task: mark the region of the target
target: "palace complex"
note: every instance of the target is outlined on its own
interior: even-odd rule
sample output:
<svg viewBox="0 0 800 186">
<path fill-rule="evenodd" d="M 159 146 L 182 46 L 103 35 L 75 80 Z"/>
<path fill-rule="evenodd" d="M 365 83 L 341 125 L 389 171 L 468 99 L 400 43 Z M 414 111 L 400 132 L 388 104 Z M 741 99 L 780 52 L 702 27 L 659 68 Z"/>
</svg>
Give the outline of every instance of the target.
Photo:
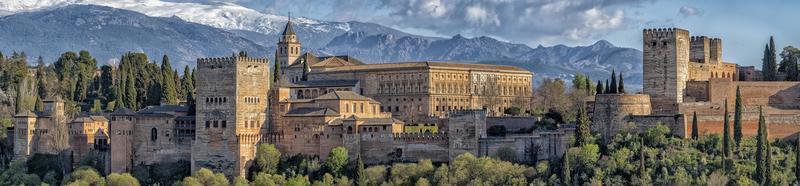
<svg viewBox="0 0 800 186">
<path fill-rule="evenodd" d="M 44 112 L 20 112 L 15 117 L 15 127 L 10 132 L 16 158 L 23 159 L 37 153 L 54 154 L 68 153 L 74 166 L 86 157 L 96 157 L 105 163 L 103 173 L 132 171 L 137 166 L 173 163 L 185 165 L 194 170 L 206 168 L 232 176 L 246 175 L 254 160 L 257 146 L 265 143 L 274 144 L 284 156 L 303 155 L 325 159 L 334 147 L 346 147 L 351 158 L 361 156 L 366 164 L 382 164 L 396 162 L 410 162 L 429 159 L 435 162 L 448 162 L 459 154 L 470 153 L 480 156 L 493 156 L 501 148 L 512 148 L 521 163 L 560 157 L 570 145 L 574 127 L 567 125 L 555 130 L 537 130 L 490 137 L 486 130 L 492 126 L 502 126 L 508 130 L 523 131 L 538 119 L 530 117 L 511 117 L 504 114 L 505 109 L 517 107 L 527 111 L 531 106 L 533 73 L 521 68 L 506 66 L 427 61 L 380 64 L 369 64 L 349 56 L 318 56 L 302 52 L 301 44 L 289 21 L 277 45 L 273 62 L 268 59 L 242 56 L 197 59 L 196 100 L 188 104 L 150 106 L 137 111 L 120 108 L 111 113 L 94 115 L 84 114 L 69 118 L 64 115 L 64 102 L 57 98 L 44 100 Z M 596 94 L 588 106 L 592 115 L 592 129 L 609 138 L 630 125 L 641 129 L 660 124 L 668 126 L 678 136 L 688 136 L 695 112 L 701 133 L 721 133 L 725 104 L 732 118 L 735 96 L 739 87 L 744 106 L 742 119 L 744 135 L 755 135 L 759 106 L 763 106 L 771 138 L 785 138 L 800 130 L 800 82 L 772 82 L 756 81 L 758 71 L 723 61 L 721 39 L 702 36 L 692 38 L 687 30 L 672 28 L 668 29 L 647 29 L 643 31 L 644 86 L 641 93 Z"/>
<path fill-rule="evenodd" d="M 233 176 L 245 175 L 255 159 L 257 144 L 272 143 L 286 156 L 306 155 L 324 160 L 332 148 L 346 147 L 351 157 L 361 156 L 367 164 L 416 161 L 427 158 L 435 162 L 446 162 L 463 153 L 470 153 L 482 156 L 494 155 L 500 147 L 510 147 L 516 151 L 521 162 L 560 157 L 567 147 L 573 128 L 568 128 L 496 137 L 486 135 L 488 126 L 509 124 L 530 125 L 537 119 L 525 117 L 510 118 L 503 113 L 506 109 L 514 107 L 528 110 L 531 103 L 533 74 L 521 68 L 506 66 L 427 61 L 384 64 L 368 64 L 349 56 L 334 56 L 318 57 L 311 53 L 302 53 L 301 44 L 289 21 L 277 45 L 272 64 L 269 59 L 240 56 L 197 59 L 196 99 L 194 104 L 150 106 L 137 112 L 123 108 L 101 115 L 81 115 L 68 119 L 63 114 L 63 102 L 59 100 L 47 100 L 44 113 L 24 112 L 17 115 L 14 136 L 16 158 L 25 158 L 36 153 L 54 154 L 68 151 L 76 165 L 91 153 L 97 153 L 97 157 L 106 162 L 103 173 L 132 171 L 135 166 L 185 162 L 194 170 L 206 168 Z M 55 144 L 59 139 L 51 130 L 62 123 L 69 126 L 68 144 Z"/>
</svg>

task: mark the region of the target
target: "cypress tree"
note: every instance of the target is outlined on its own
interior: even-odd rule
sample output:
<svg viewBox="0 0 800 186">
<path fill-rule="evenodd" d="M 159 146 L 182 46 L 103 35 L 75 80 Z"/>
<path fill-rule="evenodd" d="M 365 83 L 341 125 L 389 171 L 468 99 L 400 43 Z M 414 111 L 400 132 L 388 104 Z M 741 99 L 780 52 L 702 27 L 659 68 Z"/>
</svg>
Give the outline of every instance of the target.
<svg viewBox="0 0 800 186">
<path fill-rule="evenodd" d="M 611 94 L 615 94 L 618 93 L 618 89 L 616 77 L 616 74 L 614 70 L 612 70 L 611 79 L 609 90 L 610 95 Z"/>
<path fill-rule="evenodd" d="M 576 114 L 577 130 L 575 133 L 575 140 L 576 138 L 575 146 L 579 147 L 582 146 L 589 144 L 592 138 L 589 126 L 589 121 L 587 116 L 585 112 L 585 107 L 581 106 L 577 115 Z"/>
<path fill-rule="evenodd" d="M 646 147 L 645 146 L 644 141 L 644 137 L 643 135 L 639 135 L 640 142 L 639 157 L 639 175 L 640 179 L 644 179 L 647 175 L 646 173 L 646 169 L 645 162 L 646 164 L 644 152 Z"/>
<path fill-rule="evenodd" d="M 40 97 L 36 97 L 35 110 L 35 111 L 42 112 L 44 111 L 44 108 L 42 99 Z"/>
<path fill-rule="evenodd" d="M 128 74 L 128 77 L 126 78 L 125 85 L 126 95 L 125 93 L 126 100 L 125 98 L 126 101 L 124 105 L 127 106 L 132 110 L 138 110 L 137 90 L 136 89 L 134 76 L 132 74 Z"/>
<path fill-rule="evenodd" d="M 696 112 L 696 110 L 693 114 L 692 123 L 691 136 L 693 140 L 697 140 L 699 139 L 698 122 Z"/>
<path fill-rule="evenodd" d="M 607 78 L 605 84 L 604 88 L 605 86 L 604 90 L 604 94 L 608 94 L 612 93 L 610 91 L 611 87 L 609 86 L 609 82 Z"/>
<path fill-rule="evenodd" d="M 584 81 L 585 85 L 584 85 L 585 87 L 586 95 L 593 95 L 593 93 L 591 89 L 591 81 L 592 80 L 588 79 L 588 75 L 586 81 Z"/>
<path fill-rule="evenodd" d="M 742 130 L 742 124 L 741 120 L 742 114 L 742 101 L 741 94 L 739 86 L 737 86 L 735 104 L 734 119 L 733 132 L 733 136 L 735 143 L 736 147 L 738 147 L 743 137 Z"/>
<path fill-rule="evenodd" d="M 756 170 L 754 174 L 754 179 L 762 185 L 768 185 L 768 178 L 767 158 L 768 143 L 767 139 L 765 119 L 764 118 L 762 108 L 763 107 L 759 106 L 759 120 L 757 134 L 757 141 L 756 158 L 755 156 L 756 162 Z"/>
<path fill-rule="evenodd" d="M 786 61 L 787 60 L 785 67 L 786 75 L 785 81 L 797 81 L 798 79 L 797 59 L 796 58 L 793 54 L 788 54 Z"/>
<path fill-rule="evenodd" d="M 568 153 L 564 153 L 562 160 L 562 171 L 563 185 L 572 185 L 571 174 L 571 166 L 569 160 Z"/>
<path fill-rule="evenodd" d="M 618 93 L 623 94 L 625 93 L 624 84 L 624 79 L 622 73 L 620 73 L 619 76 L 619 80 Z"/>
<path fill-rule="evenodd" d="M 601 80 L 598 80 L 596 87 L 595 95 L 596 94 L 603 94 L 604 90 L 603 84 L 602 84 Z"/>
<path fill-rule="evenodd" d="M 172 74 L 173 70 L 170 63 L 167 55 L 164 55 L 161 66 L 161 75 L 162 79 L 161 83 L 160 102 L 171 104 L 177 104 L 177 94 L 174 79 L 174 75 Z"/>
<path fill-rule="evenodd" d="M 183 74 L 184 74 L 182 78 L 181 79 L 182 88 L 185 93 L 185 98 L 187 102 L 189 102 L 193 101 L 194 95 L 194 85 L 191 72 L 188 65 L 184 68 Z"/>
<path fill-rule="evenodd" d="M 279 60 L 278 62 L 277 52 L 277 50 L 275 54 L 275 55 L 273 75 L 273 82 L 278 82 L 280 81 L 280 77 L 281 71 L 280 73 L 281 67 Z"/>
<path fill-rule="evenodd" d="M 725 101 L 724 111 L 723 134 L 723 159 L 732 157 L 731 156 L 732 146 L 732 142 L 730 132 L 729 120 L 728 113 L 728 109 L 727 98 Z"/>
<path fill-rule="evenodd" d="M 301 61 L 303 64 L 303 68 L 302 79 L 303 81 L 307 81 L 308 79 L 308 74 L 310 73 L 311 69 L 309 65 L 305 60 L 301 60 Z"/>
<path fill-rule="evenodd" d="M 777 81 L 777 66 L 775 50 L 774 37 L 771 36 L 770 39 L 769 43 L 765 46 L 764 57 L 762 60 L 762 68 L 763 80 L 766 81 Z"/>
<path fill-rule="evenodd" d="M 795 157 L 796 155 L 795 170 L 794 168 L 796 177 L 800 182 L 800 135 L 798 135 L 798 138 L 796 142 Z"/>
<path fill-rule="evenodd" d="M 365 172 L 365 167 L 362 159 L 360 155 L 358 155 L 357 164 L 357 185 L 361 186 L 365 186 L 368 185 L 368 179 Z"/>
</svg>

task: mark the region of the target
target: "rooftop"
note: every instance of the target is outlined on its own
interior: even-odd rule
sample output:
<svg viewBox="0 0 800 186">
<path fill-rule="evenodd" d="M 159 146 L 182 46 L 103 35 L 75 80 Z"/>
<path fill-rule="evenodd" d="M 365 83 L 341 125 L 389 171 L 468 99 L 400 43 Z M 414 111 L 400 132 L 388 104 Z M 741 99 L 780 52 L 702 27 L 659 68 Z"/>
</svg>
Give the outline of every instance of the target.
<svg viewBox="0 0 800 186">
<path fill-rule="evenodd" d="M 370 98 L 363 96 L 351 91 L 333 91 L 315 98 L 315 100 L 351 100 L 368 101 L 377 102 L 371 98 Z"/>
<path fill-rule="evenodd" d="M 403 62 L 397 63 L 375 64 L 356 65 L 335 67 L 323 70 L 323 72 L 350 71 L 382 71 L 388 69 L 402 68 L 423 69 L 439 68 L 450 69 L 472 70 L 495 71 L 505 71 L 530 74 L 531 72 L 522 68 L 511 66 L 498 65 L 476 64 L 472 64 L 452 62 L 419 61 L 421 62 Z"/>
<path fill-rule="evenodd" d="M 296 108 L 286 113 L 287 116 L 339 116 L 339 113 L 331 109 L 327 108 Z"/>
</svg>

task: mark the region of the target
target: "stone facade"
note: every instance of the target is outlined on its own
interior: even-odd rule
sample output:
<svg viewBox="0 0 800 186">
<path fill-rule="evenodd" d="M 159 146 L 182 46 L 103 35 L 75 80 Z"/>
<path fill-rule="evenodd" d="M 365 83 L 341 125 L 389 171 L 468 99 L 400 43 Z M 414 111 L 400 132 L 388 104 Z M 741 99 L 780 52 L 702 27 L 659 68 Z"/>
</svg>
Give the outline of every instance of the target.
<svg viewBox="0 0 800 186">
<path fill-rule="evenodd" d="M 70 145 L 68 140 L 67 117 L 64 113 L 64 102 L 60 98 L 50 99 L 44 101 L 44 112 L 36 112 L 26 111 L 19 113 L 14 116 L 15 130 L 14 150 L 15 158 L 26 158 L 31 155 L 38 153 L 49 154 L 57 154 L 68 150 Z M 67 139 L 60 139 L 58 134 L 61 129 Z"/>
<path fill-rule="evenodd" d="M 82 160 L 94 149 L 95 135 L 101 133 L 106 133 L 102 131 L 108 131 L 109 127 L 109 121 L 103 116 L 97 116 L 85 115 L 83 116 L 79 116 L 72 120 L 68 125 L 70 137 L 70 145 L 72 150 L 73 164 L 75 166 L 79 165 Z"/>
<path fill-rule="evenodd" d="M 255 154 L 256 145 L 261 139 L 261 134 L 266 133 L 268 94 L 270 87 L 270 73 L 268 60 L 263 58 L 251 58 L 238 56 L 236 57 L 198 59 L 197 66 L 197 73 L 202 75 L 197 76 L 196 85 L 197 105 L 196 118 L 197 124 L 195 129 L 196 133 L 195 142 L 192 146 L 191 161 L 193 171 L 203 168 L 207 168 L 218 171 L 230 176 L 242 176 L 246 174 L 246 168 L 251 164 Z"/>
<path fill-rule="evenodd" d="M 607 140 L 624 127 L 627 122 L 626 117 L 633 116 L 650 115 L 652 110 L 650 100 L 651 97 L 645 94 L 598 94 L 595 96 L 593 120 L 592 130 L 600 132 Z"/>
</svg>

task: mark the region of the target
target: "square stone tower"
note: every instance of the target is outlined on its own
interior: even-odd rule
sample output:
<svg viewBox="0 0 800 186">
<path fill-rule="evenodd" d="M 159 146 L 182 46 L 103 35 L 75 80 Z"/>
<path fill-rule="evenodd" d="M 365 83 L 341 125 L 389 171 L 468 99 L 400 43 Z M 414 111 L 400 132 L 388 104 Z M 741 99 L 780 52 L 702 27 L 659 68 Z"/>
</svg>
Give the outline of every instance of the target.
<svg viewBox="0 0 800 186">
<path fill-rule="evenodd" d="M 269 61 L 265 58 L 240 57 L 234 57 L 198 59 L 197 64 L 198 74 L 196 84 L 197 99 L 196 97 L 196 138 L 192 148 L 192 170 L 195 171 L 201 168 L 206 168 L 223 173 L 229 177 L 244 176 L 248 167 L 252 164 L 256 151 L 256 147 L 266 130 L 267 117 L 268 93 L 270 86 Z"/>
<path fill-rule="evenodd" d="M 690 57 L 690 39 L 689 31 L 677 28 L 667 28 L 665 29 L 647 29 L 643 30 L 643 66 L 644 70 L 643 85 L 644 93 L 650 95 L 653 113 L 658 114 L 671 114 L 678 112 L 678 104 L 683 102 L 684 91 L 688 77 L 688 65 Z"/>
</svg>

